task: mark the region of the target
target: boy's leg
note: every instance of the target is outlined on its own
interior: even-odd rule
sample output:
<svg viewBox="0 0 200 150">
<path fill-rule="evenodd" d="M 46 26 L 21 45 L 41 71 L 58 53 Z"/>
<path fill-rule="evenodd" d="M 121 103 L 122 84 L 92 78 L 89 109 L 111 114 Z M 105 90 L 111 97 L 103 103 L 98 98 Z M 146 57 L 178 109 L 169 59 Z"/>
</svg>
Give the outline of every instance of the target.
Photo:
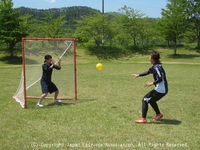
<svg viewBox="0 0 200 150">
<path fill-rule="evenodd" d="M 38 102 L 41 103 L 43 99 L 47 96 L 48 93 L 43 93 L 40 98 Z"/>
<path fill-rule="evenodd" d="M 42 103 L 41 105 L 42 100 L 46 97 L 48 93 L 43 93 L 40 98 L 36 105 L 40 107 L 43 107 Z"/>
<path fill-rule="evenodd" d="M 150 104 L 156 113 L 156 114 L 160 114 L 160 112 L 159 108 L 157 104 L 157 100 L 158 101 L 166 94 L 160 93 L 159 93 L 154 90 L 152 93 L 151 97 L 152 95 L 152 97 L 149 101 Z"/>
<path fill-rule="evenodd" d="M 58 98 L 59 91 L 56 85 L 52 82 L 50 83 L 49 84 L 49 88 L 48 89 L 50 93 L 56 92 L 54 94 L 54 100 L 53 101 L 57 103 L 58 103 L 62 102 L 56 98 Z"/>
<path fill-rule="evenodd" d="M 57 99 L 59 92 L 60 91 L 55 91 L 54 98 L 54 100 L 58 100 Z"/>
<path fill-rule="evenodd" d="M 43 106 L 41 103 L 43 99 L 47 96 L 48 92 L 48 86 L 46 82 L 41 82 L 41 86 L 42 92 L 44 94 L 41 95 L 39 100 L 36 105 L 40 107 L 44 107 Z"/>
<path fill-rule="evenodd" d="M 147 122 L 146 117 L 148 109 L 148 102 L 151 98 L 151 92 L 153 91 L 148 92 L 143 98 L 142 101 L 142 117 L 134 121 L 137 123 L 146 123 Z"/>
<path fill-rule="evenodd" d="M 148 110 L 148 104 L 145 100 L 144 102 L 144 99 L 142 99 L 142 118 L 146 118 L 146 117 Z"/>
<path fill-rule="evenodd" d="M 154 90 L 152 97 L 152 98 L 149 102 L 151 106 L 154 110 L 156 114 L 155 118 L 153 119 L 156 121 L 162 118 L 163 117 L 163 113 L 162 115 L 158 106 L 157 101 L 158 101 L 164 96 L 166 95 L 163 93 L 159 93 L 155 91 Z"/>
<path fill-rule="evenodd" d="M 152 99 L 152 95 L 153 91 L 148 92 L 143 98 L 142 101 L 142 117 L 145 118 L 146 118 L 146 117 L 148 110 L 148 102 Z"/>
<path fill-rule="evenodd" d="M 154 110 L 156 114 L 160 114 L 160 111 L 158 106 L 156 102 L 154 101 L 150 102 L 149 102 L 151 106 Z"/>
<path fill-rule="evenodd" d="M 57 98 L 59 93 L 59 90 L 57 90 L 56 92 L 55 90 L 54 98 L 54 102 L 59 103 L 61 103 L 61 100 L 57 100 L 59 99 Z"/>
<path fill-rule="evenodd" d="M 162 112 L 161 114 L 159 108 L 156 102 L 150 102 L 150 104 L 154 110 L 156 114 L 155 118 L 152 120 L 157 121 L 163 117 L 163 116 Z"/>
</svg>

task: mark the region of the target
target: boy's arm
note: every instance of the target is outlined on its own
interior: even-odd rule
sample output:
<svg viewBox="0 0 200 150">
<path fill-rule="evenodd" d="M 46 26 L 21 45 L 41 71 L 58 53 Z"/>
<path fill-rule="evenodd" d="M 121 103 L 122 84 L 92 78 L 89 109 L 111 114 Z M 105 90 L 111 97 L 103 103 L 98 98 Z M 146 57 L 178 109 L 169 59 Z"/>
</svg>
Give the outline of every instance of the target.
<svg viewBox="0 0 200 150">
<path fill-rule="evenodd" d="M 62 69 L 61 68 L 61 59 L 59 59 L 56 66 L 56 64 L 53 65 L 53 69 L 54 68 L 58 70 Z"/>
<path fill-rule="evenodd" d="M 145 76 L 151 73 L 150 72 L 149 70 L 144 72 L 140 74 L 138 75 L 140 76 Z"/>
<path fill-rule="evenodd" d="M 61 68 L 61 59 L 59 59 L 58 62 L 58 67 Z"/>
<path fill-rule="evenodd" d="M 149 70 L 147 71 L 146 71 L 140 74 L 132 74 L 133 77 L 134 75 L 134 79 L 141 76 L 145 76 L 151 73 L 150 72 Z"/>
</svg>

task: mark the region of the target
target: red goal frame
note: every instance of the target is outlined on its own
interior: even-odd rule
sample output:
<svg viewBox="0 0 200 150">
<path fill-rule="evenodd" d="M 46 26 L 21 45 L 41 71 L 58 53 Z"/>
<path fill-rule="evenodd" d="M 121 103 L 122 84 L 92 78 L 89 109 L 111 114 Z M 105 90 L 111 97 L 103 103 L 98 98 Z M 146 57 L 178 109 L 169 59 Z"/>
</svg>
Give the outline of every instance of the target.
<svg viewBox="0 0 200 150">
<path fill-rule="evenodd" d="M 74 68 L 73 66 L 74 84 L 74 97 L 72 98 L 59 97 L 60 100 L 77 100 L 77 76 L 76 69 L 77 71 L 76 64 L 76 39 L 74 38 L 22 38 L 22 76 L 23 82 L 24 98 L 24 108 L 27 108 L 27 99 L 38 99 L 41 97 L 37 96 L 31 96 L 27 95 L 27 91 L 25 90 L 27 90 L 26 79 L 26 69 L 25 46 L 25 41 L 28 40 L 35 40 L 52 41 L 72 41 L 73 43 L 73 62 L 74 60 L 73 64 Z M 52 99 L 52 97 L 47 97 L 44 99 Z"/>
</svg>

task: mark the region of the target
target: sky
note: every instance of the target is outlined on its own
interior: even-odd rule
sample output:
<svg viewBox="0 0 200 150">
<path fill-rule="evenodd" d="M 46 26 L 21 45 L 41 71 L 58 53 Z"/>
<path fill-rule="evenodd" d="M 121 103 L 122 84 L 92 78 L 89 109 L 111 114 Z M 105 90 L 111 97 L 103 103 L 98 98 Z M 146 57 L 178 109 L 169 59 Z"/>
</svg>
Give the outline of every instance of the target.
<svg viewBox="0 0 200 150">
<path fill-rule="evenodd" d="M 104 0 L 104 8 L 104 12 L 116 12 L 125 5 L 128 7 L 131 7 L 132 9 L 136 9 L 143 13 L 147 16 L 149 17 L 156 18 L 161 17 L 161 9 L 163 8 L 165 9 L 166 8 L 167 0 Z M 22 6 L 25 7 L 40 9 L 58 8 L 74 6 L 85 6 L 102 11 L 102 2 L 103 0 L 12 0 L 14 9 Z"/>
</svg>

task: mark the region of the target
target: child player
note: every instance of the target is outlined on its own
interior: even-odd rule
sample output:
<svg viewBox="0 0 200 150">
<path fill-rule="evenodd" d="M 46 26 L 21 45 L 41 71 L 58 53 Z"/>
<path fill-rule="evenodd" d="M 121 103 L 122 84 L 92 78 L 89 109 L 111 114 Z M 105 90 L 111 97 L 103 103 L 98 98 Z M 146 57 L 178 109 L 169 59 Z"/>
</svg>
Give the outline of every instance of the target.
<svg viewBox="0 0 200 150">
<path fill-rule="evenodd" d="M 145 87 L 149 87 L 150 86 L 155 85 L 155 89 L 152 90 L 145 95 L 142 100 L 142 117 L 134 121 L 137 123 L 145 123 L 147 122 L 146 115 L 147 117 L 148 106 L 148 102 L 154 110 L 156 114 L 154 121 L 156 121 L 162 118 L 163 116 L 163 114 L 161 113 L 157 104 L 158 99 L 159 100 L 168 93 L 168 83 L 166 77 L 166 75 L 164 69 L 161 64 L 160 59 L 160 54 L 156 51 L 152 51 L 149 58 L 151 63 L 154 65 L 151 67 L 146 71 L 140 74 L 132 74 L 133 77 L 134 75 L 134 79 L 138 77 L 147 76 L 145 75 L 153 74 L 154 81 L 152 82 L 147 82 L 145 83 Z"/>
<path fill-rule="evenodd" d="M 61 59 L 58 60 L 58 65 L 55 64 L 53 60 L 51 55 L 45 55 L 44 60 L 45 58 L 44 64 L 42 66 L 43 73 L 42 75 L 41 82 L 40 80 L 42 90 L 42 94 L 37 104 L 36 105 L 40 107 L 44 107 L 43 106 L 41 103 L 42 101 L 47 95 L 48 93 L 52 94 L 51 93 L 55 92 L 54 97 L 54 102 L 57 103 L 61 103 L 61 101 L 57 99 L 59 92 L 58 88 L 57 87 L 51 80 L 52 73 L 53 69 L 54 68 L 58 70 L 62 69 L 61 68 Z"/>
</svg>

